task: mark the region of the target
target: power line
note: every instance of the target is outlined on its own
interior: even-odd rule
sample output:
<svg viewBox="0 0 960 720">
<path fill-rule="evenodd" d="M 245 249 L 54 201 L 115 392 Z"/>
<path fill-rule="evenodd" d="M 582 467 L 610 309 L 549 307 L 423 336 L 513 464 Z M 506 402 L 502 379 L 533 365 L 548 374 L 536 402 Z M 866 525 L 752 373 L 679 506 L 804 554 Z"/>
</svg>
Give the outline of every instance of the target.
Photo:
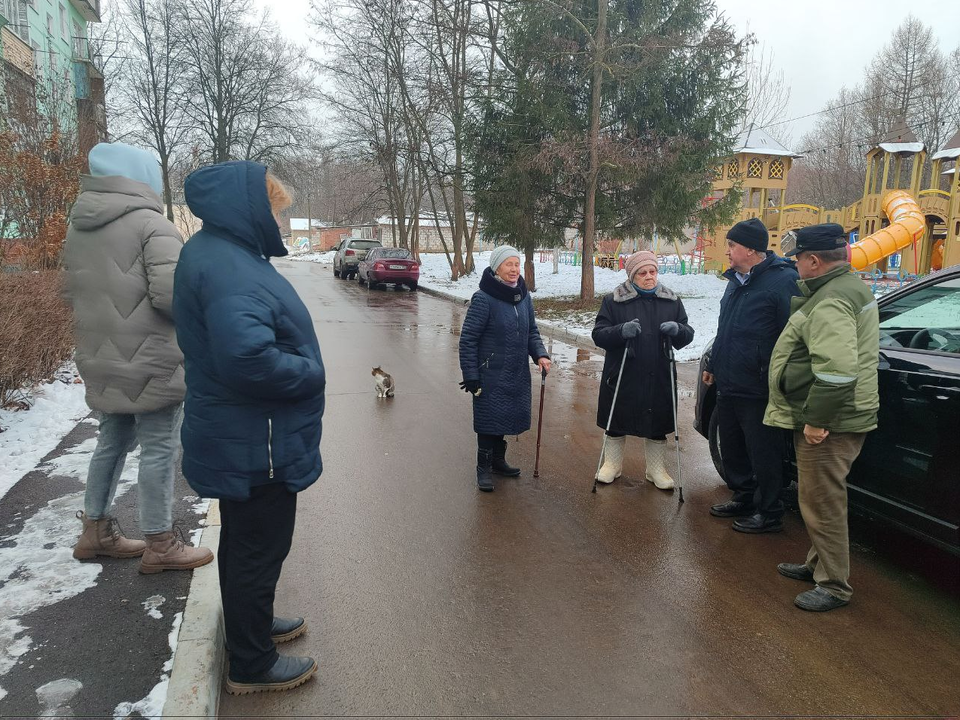
<svg viewBox="0 0 960 720">
<path fill-rule="evenodd" d="M 898 94 L 902 90 L 894 89 L 871 96 L 862 98 L 807 114 L 784 120 L 778 121 L 762 126 L 756 129 L 765 129 L 801 120 L 875 100 L 892 95 Z M 917 85 L 914 89 L 917 90 L 939 81 L 946 82 L 952 79 L 960 79 L 960 73 L 955 73 L 942 78 L 931 78 Z"/>
<path fill-rule="evenodd" d="M 847 145 L 859 144 L 861 146 L 869 142 L 874 142 L 874 135 L 870 135 L 849 140 L 839 143 L 832 143 L 818 147 L 801 150 L 800 154 L 807 155 L 832 149 L 840 149 Z M 914 124 L 910 129 L 919 129 L 937 125 L 946 126 L 948 120 L 943 119 L 939 120 L 930 120 Z M 953 121 L 960 126 L 960 113 L 953 115 Z"/>
</svg>

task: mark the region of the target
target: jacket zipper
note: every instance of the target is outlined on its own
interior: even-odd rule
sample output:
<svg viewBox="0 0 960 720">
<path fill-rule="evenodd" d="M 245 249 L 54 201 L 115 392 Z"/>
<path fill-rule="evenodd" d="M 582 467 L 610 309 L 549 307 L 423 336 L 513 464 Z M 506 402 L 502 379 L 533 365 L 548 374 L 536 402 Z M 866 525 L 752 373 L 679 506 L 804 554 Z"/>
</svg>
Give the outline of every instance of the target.
<svg viewBox="0 0 960 720">
<path fill-rule="evenodd" d="M 268 448 L 269 470 L 269 478 L 274 479 L 274 471 L 272 447 L 272 418 L 268 418 Z"/>
</svg>

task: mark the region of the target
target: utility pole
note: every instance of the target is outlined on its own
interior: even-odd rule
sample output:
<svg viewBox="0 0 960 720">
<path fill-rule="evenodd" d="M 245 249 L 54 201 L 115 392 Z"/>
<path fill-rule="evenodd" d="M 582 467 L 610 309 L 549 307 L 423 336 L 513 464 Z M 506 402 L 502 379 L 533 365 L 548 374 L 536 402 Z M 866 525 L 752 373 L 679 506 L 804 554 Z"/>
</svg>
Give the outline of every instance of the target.
<svg viewBox="0 0 960 720">
<path fill-rule="evenodd" d="M 307 194 L 307 216 L 308 214 L 307 235 L 308 241 L 311 250 L 313 250 L 312 233 L 311 201 L 311 189 L 313 188 L 308 187 Z"/>
</svg>

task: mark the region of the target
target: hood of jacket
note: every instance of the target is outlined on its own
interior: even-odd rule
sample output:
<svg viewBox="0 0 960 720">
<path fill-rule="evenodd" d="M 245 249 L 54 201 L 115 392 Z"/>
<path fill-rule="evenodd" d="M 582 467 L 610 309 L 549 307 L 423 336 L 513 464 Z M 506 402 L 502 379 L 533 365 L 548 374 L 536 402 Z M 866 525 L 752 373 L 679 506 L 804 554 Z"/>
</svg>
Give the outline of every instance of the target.
<svg viewBox="0 0 960 720">
<path fill-rule="evenodd" d="M 286 256 L 288 252 L 283 244 L 280 230 L 272 213 L 266 189 L 266 166 L 249 161 L 232 161 L 209 166 L 195 171 L 188 176 L 184 186 L 186 201 L 192 213 L 203 221 L 204 230 L 237 243 L 265 258 Z"/>
<path fill-rule="evenodd" d="M 118 176 L 109 176 L 99 177 L 84 175 L 81 179 L 81 192 L 71 210 L 70 223 L 78 229 L 88 231 L 100 228 L 136 210 L 147 209 L 162 214 L 164 210 L 160 196 L 146 184 Z"/>
<path fill-rule="evenodd" d="M 795 268 L 797 264 L 793 261 L 776 255 L 774 251 L 768 250 L 765 258 L 761 262 L 754 266 L 749 274 L 752 276 L 757 276 L 771 269 L 780 269 Z M 729 280 L 739 280 L 736 275 L 736 271 L 732 268 L 728 268 L 722 275 Z"/>
<path fill-rule="evenodd" d="M 149 151 L 119 142 L 113 143 L 100 143 L 93 147 L 88 156 L 90 175 L 97 176 L 119 176 L 145 184 L 160 196 L 164 190 L 159 162 Z"/>
</svg>

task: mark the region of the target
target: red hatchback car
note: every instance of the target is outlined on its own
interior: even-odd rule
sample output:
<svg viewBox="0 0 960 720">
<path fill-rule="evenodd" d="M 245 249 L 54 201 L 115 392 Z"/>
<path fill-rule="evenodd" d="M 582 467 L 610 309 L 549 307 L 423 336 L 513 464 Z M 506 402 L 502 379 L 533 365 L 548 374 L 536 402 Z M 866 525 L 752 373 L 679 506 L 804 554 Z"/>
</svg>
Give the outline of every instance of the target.
<svg viewBox="0 0 960 720">
<path fill-rule="evenodd" d="M 397 286 L 406 285 L 412 290 L 416 290 L 418 285 L 420 270 L 419 264 L 413 259 L 409 250 L 401 248 L 379 247 L 370 250 L 365 258 L 360 262 L 357 275 L 359 285 L 367 284 L 370 289 L 391 284 Z"/>
</svg>

